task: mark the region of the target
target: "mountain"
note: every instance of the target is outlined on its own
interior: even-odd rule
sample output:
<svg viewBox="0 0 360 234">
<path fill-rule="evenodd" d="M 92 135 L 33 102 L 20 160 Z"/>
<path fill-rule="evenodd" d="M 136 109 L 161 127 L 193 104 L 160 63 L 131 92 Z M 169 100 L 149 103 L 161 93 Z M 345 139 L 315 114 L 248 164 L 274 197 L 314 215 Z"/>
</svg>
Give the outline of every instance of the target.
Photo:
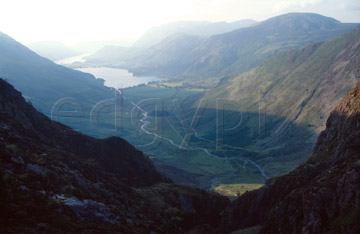
<svg viewBox="0 0 360 234">
<path fill-rule="evenodd" d="M 286 117 L 290 121 L 299 124 L 310 124 L 318 132 L 322 131 L 321 126 L 324 122 L 323 117 L 329 115 L 330 111 L 334 108 L 334 104 L 341 100 L 350 89 L 356 84 L 360 77 L 359 69 L 360 53 L 360 26 L 356 29 L 338 38 L 321 43 L 313 44 L 299 49 L 295 49 L 281 53 L 268 60 L 258 67 L 248 72 L 239 75 L 233 78 L 224 79 L 220 85 L 206 94 L 207 98 L 221 97 L 225 97 L 235 101 L 241 104 L 239 111 L 257 110 L 258 106 L 259 96 L 266 103 L 266 114 Z"/>
<path fill-rule="evenodd" d="M 226 233 L 239 229 L 250 229 L 255 233 L 359 233 L 360 229 L 359 221 L 360 213 L 359 207 L 360 199 L 360 124 L 360 84 L 357 84 L 333 111 L 327 121 L 326 128 L 320 135 L 314 148 L 312 157 L 305 163 L 292 172 L 284 176 L 271 179 L 261 189 L 244 194 L 229 206 L 224 215 L 222 231 Z"/>
<path fill-rule="evenodd" d="M 116 40 L 110 41 L 98 41 L 84 42 L 80 42 L 74 45 L 68 46 L 60 42 L 56 41 L 44 41 L 31 43 L 27 45 L 27 47 L 41 56 L 49 59 L 55 62 L 81 55 L 87 56 L 91 54 L 96 52 L 101 49 L 108 46 L 112 46 L 117 47 L 125 46 L 129 47 L 132 43 Z"/>
<path fill-rule="evenodd" d="M 266 172 L 272 176 L 278 176 L 305 161 L 309 155 L 319 133 L 324 129 L 326 118 L 335 106 L 351 89 L 360 80 L 360 26 L 352 31 L 338 38 L 281 53 L 264 62 L 261 66 L 232 78 L 223 79 L 215 89 L 208 91 L 204 98 L 208 103 L 208 108 L 216 108 L 216 99 L 225 98 L 230 103 L 225 108 L 229 113 L 238 112 L 237 116 L 243 116 L 239 135 L 229 136 L 227 142 L 234 146 L 241 146 L 249 150 L 256 150 L 256 154 L 251 157 L 256 162 L 264 166 Z M 199 126 L 204 135 L 211 135 L 211 125 L 216 124 L 214 120 Z M 235 114 L 233 118 L 228 118 L 229 126 L 236 126 L 238 118 Z M 249 118 L 249 113 L 255 113 L 255 117 Z"/>
<path fill-rule="evenodd" d="M 187 67 L 187 61 L 182 60 L 187 57 L 197 45 L 201 43 L 204 39 L 203 37 L 189 34 L 180 34 L 174 34 L 168 37 L 161 42 L 144 51 L 131 59 L 126 58 L 132 66 L 139 68 L 135 74 L 140 75 L 147 74 L 147 67 L 151 67 L 155 70 L 157 74 L 169 74 L 176 76 L 176 74 L 182 73 Z M 138 60 L 139 56 L 141 56 L 141 60 Z M 156 63 L 155 65 L 154 60 Z"/>
<path fill-rule="evenodd" d="M 0 219 L 0 233 L 152 233 L 182 233 L 199 230 L 195 233 L 207 233 L 220 224 L 219 212 L 229 203 L 226 198 L 197 189 L 174 184 L 168 179 L 157 172 L 150 159 L 123 139 L 114 137 L 100 140 L 83 135 L 59 123 L 52 121 L 37 111 L 9 84 L 0 78 L 0 204 L 1 208 Z"/>
<path fill-rule="evenodd" d="M 88 54 L 97 52 L 97 51 L 106 46 L 116 46 L 129 47 L 133 44 L 131 42 L 119 40 L 101 40 L 97 41 L 92 41 L 84 42 L 80 42 L 76 44 L 71 46 L 72 49 L 82 52 L 84 54 Z"/>
<path fill-rule="evenodd" d="M 35 42 L 27 45 L 31 50 L 35 52 L 41 56 L 49 59 L 53 61 L 55 61 L 67 58 L 76 56 L 81 54 L 82 53 L 71 48 L 60 42 L 54 41 L 43 41 L 41 42 Z"/>
<path fill-rule="evenodd" d="M 205 108 L 195 129 L 197 134 L 192 138 L 191 143 L 208 149 L 211 153 L 225 159 L 232 166 L 220 175 L 201 171 L 196 178 L 204 178 L 201 183 L 203 187 L 216 184 L 240 184 L 245 182 L 259 184 L 265 182 L 266 177 L 280 176 L 289 172 L 308 159 L 319 133 L 324 129 L 326 118 L 334 107 L 359 80 L 359 27 L 350 32 L 325 42 L 320 42 L 296 49 L 280 52 L 264 62 L 260 66 L 242 74 L 223 78 L 217 85 L 213 83 L 216 87 L 208 91 L 204 95 L 200 92 L 184 97 L 179 95 L 180 105 L 183 109 L 184 115 L 181 119 L 193 119 L 202 98 Z M 200 168 L 202 164 L 193 160 L 179 163 L 185 157 L 178 157 L 179 153 L 172 153 L 170 147 L 165 146 L 151 152 L 157 159 L 162 156 L 166 162 L 157 163 L 158 168 L 175 180 L 189 183 L 194 181 L 191 176 L 185 177 L 190 179 L 183 180 L 184 176 L 174 172 L 173 167 L 190 172 L 196 171 L 188 168 Z M 168 118 L 180 134 L 183 130 L 181 122 L 176 114 L 172 103 L 166 104 L 168 100 L 174 99 L 175 94 L 178 89 L 147 88 L 134 88 L 131 92 L 144 99 L 148 97 L 159 97 L 164 98 L 165 108 L 170 114 Z M 215 102 L 222 99 L 228 100 L 223 107 L 225 130 L 238 126 L 232 132 L 220 137 L 216 117 L 219 113 Z M 177 53 L 188 53 L 190 42 L 203 38 L 189 35 L 174 35 L 163 42 L 170 45 L 178 37 L 184 40 L 183 47 L 179 47 Z M 171 60 L 173 50 L 163 49 L 160 44 L 155 55 L 165 63 Z M 139 146 L 138 135 L 131 136 L 131 128 L 129 124 L 127 139 Z M 184 68 L 183 63 L 179 63 L 170 70 L 175 73 Z M 156 57 L 146 57 L 144 64 L 149 65 Z M 221 151 L 216 148 L 216 141 L 222 137 Z M 173 126 L 164 126 L 165 132 L 173 133 Z M 224 171 L 226 167 L 214 162 L 214 167 Z M 244 158 L 252 161 L 255 165 L 241 163 Z M 196 155 L 196 153 L 185 151 L 183 155 Z M 174 95 L 162 96 L 166 91 Z M 177 138 L 173 137 L 170 139 L 176 142 Z M 167 155 L 173 155 L 170 161 Z M 164 72 L 159 66 L 157 70 Z M 206 154 L 202 160 L 207 160 Z M 138 101 L 142 99 L 132 99 Z M 181 108 L 176 107 L 176 111 Z M 188 38 L 189 42 L 185 43 Z"/>
<path fill-rule="evenodd" d="M 51 117 L 53 109 L 64 110 L 72 111 L 71 106 L 76 106 L 77 117 L 81 116 L 88 119 L 91 109 L 99 102 L 113 98 L 115 95 L 115 91 L 103 85 L 105 80 L 97 79 L 92 75 L 71 69 L 58 65 L 51 61 L 40 56 L 21 44 L 4 34 L 0 33 L 0 75 L 15 87 L 22 92 L 25 97 L 32 102 L 37 109 Z M 67 121 L 67 124 L 77 128 L 77 118 Z"/>
<path fill-rule="evenodd" d="M 130 47 L 116 46 L 112 46 L 108 45 L 103 47 L 94 53 L 86 57 L 85 56 L 86 63 L 95 64 L 103 66 L 114 66 L 120 67 L 126 64 L 122 61 L 128 60 L 132 60 L 132 59 L 137 57 L 142 50 L 137 48 Z M 115 63 L 114 61 L 119 61 L 119 63 Z"/>
<path fill-rule="evenodd" d="M 198 40 L 194 38 L 186 53 L 178 54 L 177 47 L 182 47 L 184 42 L 183 37 L 178 37 L 178 41 L 176 40 L 171 43 L 167 43 L 167 39 L 152 47 L 146 50 L 134 59 L 130 59 L 124 67 L 125 67 L 135 74 L 142 75 L 154 75 L 164 77 L 171 79 L 179 78 L 194 81 L 205 78 L 219 79 L 223 77 L 231 76 L 248 71 L 263 63 L 267 59 L 280 52 L 293 48 L 300 47 L 313 43 L 325 41 L 339 36 L 354 29 L 357 24 L 342 23 L 334 19 L 320 15 L 311 13 L 290 13 L 275 17 L 259 23 L 253 26 L 243 28 L 222 34 L 211 36 L 202 40 Z M 166 59 L 163 59 L 162 51 L 169 51 L 166 55 Z M 179 65 L 182 69 L 174 71 L 173 68 Z M 117 64 L 121 61 L 113 61 L 113 64 Z"/>
<path fill-rule="evenodd" d="M 228 23 L 226 22 L 218 22 L 194 21 L 179 21 L 166 24 L 162 25 L 152 28 L 146 32 L 134 43 L 133 47 L 144 48 L 148 48 L 157 44 L 166 38 L 174 34 L 189 34 L 201 36 L 208 36 L 228 32 L 237 29 L 250 26 L 258 22 L 248 19 Z"/>
<path fill-rule="evenodd" d="M 95 139 L 79 133 L 75 132 L 71 129 L 56 122 L 53 122 L 44 115 L 36 111 L 32 105 L 25 102 L 21 94 L 3 80 L 1 80 L 1 94 L 2 114 L 1 116 L 4 121 L 3 129 L 10 128 L 15 132 L 7 135 L 14 138 L 12 143 L 19 144 L 16 137 L 33 138 L 34 141 L 38 141 L 55 149 L 77 155 L 81 159 L 86 160 L 92 158 L 106 165 L 109 173 L 116 173 L 127 184 L 134 186 L 138 186 L 151 185 L 158 182 L 165 182 L 161 175 L 157 173 L 150 160 L 145 158 L 140 151 L 137 150 L 122 139 L 114 137 L 102 140 Z M 118 153 L 117 149 L 122 149 Z"/>
<path fill-rule="evenodd" d="M 108 66 L 126 67 L 129 62 L 134 65 L 137 63 L 137 58 L 150 54 L 154 55 L 154 58 L 150 57 L 147 59 L 159 59 L 159 63 L 163 63 L 161 58 L 164 58 L 165 62 L 168 57 L 173 61 L 185 56 L 185 52 L 189 53 L 191 51 L 183 51 L 182 47 L 193 48 L 198 42 L 199 38 L 227 32 L 252 25 L 256 23 L 256 21 L 250 20 L 242 20 L 231 23 L 221 22 L 214 23 L 203 21 L 182 21 L 170 23 L 153 28 L 148 31 L 137 41 L 130 47 L 111 45 L 107 45 L 97 51 L 86 58 L 86 63 Z M 172 50 L 169 57 L 168 48 Z M 144 59 L 140 62 L 151 62 Z M 178 51 L 183 53 L 181 54 L 175 53 Z M 195 40 L 191 41 L 192 37 Z M 172 54 L 176 57 L 171 57 Z M 187 45 L 183 45 L 184 42 Z"/>
<path fill-rule="evenodd" d="M 170 36 L 165 39 L 160 43 L 153 46 L 151 48 L 143 49 L 132 47 L 106 46 L 95 53 L 85 58 L 86 60 L 86 64 L 95 64 L 99 66 L 113 66 L 127 69 L 128 64 L 132 64 L 132 66 L 152 66 L 153 61 L 157 61 L 157 71 L 161 73 L 165 67 L 170 63 L 171 67 L 166 67 L 166 71 L 170 69 L 172 73 L 178 73 L 187 67 L 182 66 L 182 63 L 175 63 L 176 61 L 180 61 L 187 54 L 203 39 L 203 37 L 189 34 L 178 33 Z M 137 75 L 141 75 L 142 71 L 138 70 Z M 138 60 L 141 56 L 142 60 Z"/>
</svg>

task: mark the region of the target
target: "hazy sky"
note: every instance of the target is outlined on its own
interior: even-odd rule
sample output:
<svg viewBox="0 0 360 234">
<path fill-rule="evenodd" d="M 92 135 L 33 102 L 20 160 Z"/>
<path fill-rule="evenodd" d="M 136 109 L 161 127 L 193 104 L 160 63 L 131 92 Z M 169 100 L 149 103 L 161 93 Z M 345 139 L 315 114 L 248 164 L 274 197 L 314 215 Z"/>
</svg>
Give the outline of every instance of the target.
<svg viewBox="0 0 360 234">
<path fill-rule="evenodd" d="M 360 0 L 354 0 L 224 0 L 99 0 L 95 1 L 91 0 L 0 0 L 0 31 L 7 34 L 23 43 L 46 40 L 56 40 L 71 44 L 81 41 L 108 40 L 118 39 L 128 41 L 134 41 L 144 32 L 151 27 L 177 20 L 232 21 L 248 18 L 261 21 L 273 16 L 289 12 L 314 12 L 335 18 L 343 22 L 360 22 Z"/>
</svg>

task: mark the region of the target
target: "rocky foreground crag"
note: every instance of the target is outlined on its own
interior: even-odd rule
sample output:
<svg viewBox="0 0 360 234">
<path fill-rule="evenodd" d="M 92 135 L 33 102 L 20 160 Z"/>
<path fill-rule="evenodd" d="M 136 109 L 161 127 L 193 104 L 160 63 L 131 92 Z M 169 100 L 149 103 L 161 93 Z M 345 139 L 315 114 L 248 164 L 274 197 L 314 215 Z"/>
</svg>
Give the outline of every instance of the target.
<svg viewBox="0 0 360 234">
<path fill-rule="evenodd" d="M 305 163 L 292 172 L 284 176 L 270 179 L 265 186 L 258 190 L 246 193 L 230 205 L 223 214 L 223 222 L 220 231 L 226 233 L 240 229 L 257 233 L 360 233 L 360 110 L 360 83 L 348 93 L 348 94 L 335 109 L 327 120 L 326 129 L 320 135 L 314 148 L 312 157 Z"/>
</svg>

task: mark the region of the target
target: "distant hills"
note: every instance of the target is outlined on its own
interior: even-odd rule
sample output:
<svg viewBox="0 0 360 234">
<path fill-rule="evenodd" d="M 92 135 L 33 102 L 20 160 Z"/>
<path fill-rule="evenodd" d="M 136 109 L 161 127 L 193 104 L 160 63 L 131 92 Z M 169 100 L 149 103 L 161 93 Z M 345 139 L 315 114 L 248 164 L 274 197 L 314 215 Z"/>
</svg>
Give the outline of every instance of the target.
<svg viewBox="0 0 360 234">
<path fill-rule="evenodd" d="M 100 49 L 95 53 L 87 57 L 87 63 L 94 64 L 98 64 L 115 66 L 127 66 L 129 61 L 137 63 L 139 57 L 143 56 L 144 50 L 156 51 L 156 57 L 161 57 L 168 52 L 162 50 L 171 47 L 171 50 L 182 51 L 182 56 L 189 50 L 183 50 L 184 47 L 191 48 L 195 46 L 200 38 L 231 31 L 237 29 L 250 26 L 256 24 L 257 22 L 253 20 L 241 20 L 230 23 L 222 22 L 217 22 L 213 23 L 205 21 L 178 21 L 152 28 L 146 32 L 130 47 L 125 46 L 107 45 Z M 174 52 L 170 54 L 175 56 L 172 60 L 174 61 L 180 57 L 182 57 Z M 182 45 L 182 43 L 190 43 L 190 45 Z M 182 69 L 179 66 L 175 69 Z M 193 37 L 195 41 L 191 41 Z M 158 53 L 157 50 L 161 50 Z"/>
<path fill-rule="evenodd" d="M 83 42 L 70 46 L 69 46 L 57 41 L 42 41 L 31 43 L 27 45 L 30 49 L 42 56 L 51 60 L 56 61 L 80 55 L 96 53 L 95 57 L 99 57 L 107 58 L 109 54 L 104 54 L 104 51 L 115 48 L 115 50 L 112 50 L 112 54 L 117 54 L 117 56 L 110 55 L 111 58 L 116 59 L 119 54 L 122 54 L 122 50 L 116 47 L 128 49 L 131 45 L 135 49 L 131 53 L 136 53 L 136 48 L 148 48 L 157 44 L 166 38 L 174 34 L 189 34 L 201 36 L 210 36 L 215 34 L 219 34 L 231 31 L 237 29 L 253 25 L 258 22 L 253 20 L 247 19 L 229 23 L 225 22 L 215 22 L 215 23 L 203 21 L 178 21 L 152 28 L 149 30 L 140 38 L 134 43 L 117 40 L 105 41 L 95 41 Z M 125 57 L 120 55 L 123 59 Z"/>
<path fill-rule="evenodd" d="M 152 28 L 146 32 L 134 43 L 133 47 L 144 48 L 148 48 L 155 45 L 159 43 L 166 38 L 174 34 L 190 34 L 200 36 L 209 36 L 217 34 L 220 34 L 256 24 L 257 22 L 253 20 L 249 19 L 245 19 L 229 23 L 225 22 L 219 22 L 195 21 L 179 21 L 166 24 Z"/>
<path fill-rule="evenodd" d="M 54 41 L 41 41 L 43 42 L 38 42 L 32 43 L 27 45 L 30 49 L 37 53 L 41 56 L 49 59 L 53 61 L 55 61 L 71 57 L 76 56 L 81 54 L 82 53 L 71 48 L 60 42 Z"/>
<path fill-rule="evenodd" d="M 43 41 L 31 43 L 26 46 L 41 56 L 49 59 L 55 62 L 59 60 L 70 58 L 76 56 L 89 54 L 94 53 L 100 49 L 106 46 L 130 46 L 132 43 L 114 40 L 112 41 L 94 41 L 77 43 L 77 44 L 69 46 L 57 41 Z"/>
<path fill-rule="evenodd" d="M 71 46 L 72 49 L 79 51 L 84 54 L 94 53 L 102 48 L 106 46 L 120 46 L 129 47 L 133 44 L 130 42 L 119 40 L 99 40 L 97 41 L 80 42 L 76 44 Z"/>
<path fill-rule="evenodd" d="M 353 29 L 357 24 L 342 23 L 334 19 L 320 15 L 311 13 L 291 13 L 283 15 L 277 16 L 249 27 L 239 29 L 225 33 L 208 37 L 202 37 L 183 34 L 166 38 L 160 43 L 142 51 L 141 53 L 137 50 L 129 57 L 119 57 L 109 62 L 105 56 L 102 64 L 122 67 L 128 69 L 136 75 L 154 75 L 164 77 L 171 79 L 186 79 L 191 81 L 210 78 L 213 79 L 219 79 L 226 76 L 233 76 L 248 71 L 264 62 L 266 60 L 279 52 L 317 42 L 328 40 L 339 36 Z M 96 55 L 98 64 L 101 64 L 101 59 Z M 125 55 L 132 54 L 128 51 Z M 87 60 L 91 61 L 92 57 Z"/>
</svg>

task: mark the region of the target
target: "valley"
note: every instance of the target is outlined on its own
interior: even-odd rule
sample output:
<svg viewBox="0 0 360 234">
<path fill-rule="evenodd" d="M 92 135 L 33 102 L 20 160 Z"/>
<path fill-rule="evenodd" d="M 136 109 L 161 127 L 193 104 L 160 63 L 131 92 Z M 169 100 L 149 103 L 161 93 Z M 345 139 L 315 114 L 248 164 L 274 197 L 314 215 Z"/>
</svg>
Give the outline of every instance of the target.
<svg viewBox="0 0 360 234">
<path fill-rule="evenodd" d="M 100 130 L 84 128 L 81 121 L 80 129 L 94 136 L 104 137 L 108 135 L 115 135 L 123 137 L 150 156 L 159 170 L 177 182 L 206 189 L 229 184 L 263 184 L 267 178 L 279 176 L 292 170 L 308 159 L 317 136 L 324 128 L 326 117 L 335 104 L 345 95 L 358 80 L 358 56 L 351 47 L 357 40 L 357 33 L 354 31 L 339 38 L 282 53 L 268 60 L 262 65 L 248 72 L 232 78 L 225 78 L 213 89 L 205 89 L 189 84 L 185 86 L 177 81 L 156 82 L 136 87 L 121 89 L 111 105 L 101 111 L 99 119 Z M 73 119 L 64 118 L 63 122 L 71 121 L 72 126 L 76 126 Z M 297 81 L 302 80 L 302 87 Z M 330 100 L 331 105 L 325 103 Z"/>
<path fill-rule="evenodd" d="M 41 4 L 50 14 L 45 16 L 30 5 L 22 8 L 34 14 L 19 25 L 6 20 L 5 32 L 17 31 L 13 38 L 0 31 L 0 233 L 64 233 L 195 234 L 287 234 L 360 233 L 360 42 L 360 18 L 353 13 L 359 11 L 356 4 L 331 2 L 318 12 L 327 12 L 332 16 L 347 12 L 340 20 L 309 11 L 325 4 L 321 1 L 286 1 L 256 2 L 256 12 L 245 13 L 252 3 L 238 5 L 237 1 L 196 1 L 191 3 L 172 1 L 169 6 L 158 7 L 156 2 L 117 3 L 109 1 L 105 4 L 88 2 L 84 4 L 62 2 L 54 8 Z M 66 17 L 56 15 L 66 5 Z M 256 20 L 245 18 L 239 19 L 240 15 L 253 15 Z M 194 20 L 188 20 L 188 15 L 196 16 Z M 230 10 L 228 4 L 239 7 Z"/>
<path fill-rule="evenodd" d="M 150 156 L 159 170 L 178 182 L 206 189 L 222 184 L 229 184 L 264 183 L 267 178 L 285 173 L 300 164 L 310 152 L 312 144 L 303 139 L 314 134 L 294 125 L 283 135 L 277 134 L 278 140 L 268 141 L 273 136 L 269 130 L 276 128 L 278 123 L 273 116 L 267 116 L 266 121 L 268 132 L 262 132 L 258 125 L 259 119 L 259 113 L 244 113 L 223 110 L 229 119 L 224 119 L 225 127 L 230 128 L 241 122 L 237 130 L 224 136 L 220 146 L 217 142 L 222 137 L 215 134 L 222 128 L 215 120 L 219 111 L 195 105 L 204 92 L 175 88 L 156 88 L 148 86 L 140 86 L 131 88 L 122 89 L 116 98 L 104 105 L 104 108 L 93 114 L 96 118 L 96 124 L 91 124 L 87 118 L 56 117 L 60 122 L 72 124 L 76 129 L 82 128 L 92 135 L 102 137 L 109 135 L 121 136 Z M 298 151 L 290 157 L 289 153 L 279 154 L 288 144 L 282 139 L 290 135 L 294 136 L 290 138 L 292 147 Z M 288 161 L 283 158 L 271 156 L 271 155 L 285 155 Z M 248 126 L 257 126 L 249 130 Z"/>
<path fill-rule="evenodd" d="M 45 87 L 42 92 L 31 88 L 26 78 L 21 83 L 11 68 L 3 66 L 5 76 L 14 83 L 35 106 L 53 120 L 59 121 L 83 133 L 96 137 L 120 136 L 136 146 L 152 159 L 158 169 L 176 182 L 209 190 L 217 186 L 245 184 L 264 184 L 268 178 L 286 174 L 307 160 L 318 135 L 324 128 L 326 117 L 335 105 L 351 88 L 358 80 L 358 69 L 357 58 L 350 46 L 356 43 L 357 34 L 353 32 L 337 37 L 357 24 L 344 24 L 330 18 L 314 14 L 287 14 L 273 18 L 252 26 L 205 38 L 200 35 L 170 36 L 160 43 L 144 48 L 105 47 L 98 52 L 66 65 L 91 74 L 79 73 L 70 69 L 66 71 L 71 77 L 60 71 L 65 69 L 33 54 L 32 61 L 58 70 L 59 77 L 66 78 L 57 84 L 58 93 L 49 93 L 53 85 L 46 86 L 50 72 L 37 76 L 38 70 L 28 70 L 33 78 L 43 77 Z M 181 65 L 183 60 L 201 42 L 201 51 L 218 51 L 211 46 L 218 41 L 238 47 L 230 49 L 240 52 L 235 57 L 227 58 L 226 63 L 203 63 L 201 70 L 191 71 Z M 153 57 L 146 57 L 151 67 L 157 67 L 156 74 L 144 68 L 140 73 L 133 67 L 136 63 L 145 66 L 148 62 L 138 61 L 139 56 L 145 58 L 150 51 Z M 242 58 L 259 61 L 242 67 L 236 64 L 236 70 L 228 70 L 229 63 L 238 64 Z M 256 38 L 267 42 L 260 45 L 244 37 L 255 32 L 261 32 Z M 308 38 L 308 29 L 298 29 L 299 21 L 313 30 L 312 36 Z M 246 47 L 249 42 L 258 50 L 267 52 L 255 53 L 252 47 Z M 268 41 L 268 37 L 276 32 L 278 39 Z M 326 42 L 304 45 L 329 38 L 334 38 Z M 187 71 L 185 76 L 172 72 Z M 166 62 L 160 66 L 156 57 Z M 217 59 L 228 52 L 219 52 Z M 76 74 L 82 74 L 84 80 L 80 80 Z M 93 84 L 84 84 L 85 80 Z M 24 58 L 17 57 L 18 62 Z"/>
</svg>

